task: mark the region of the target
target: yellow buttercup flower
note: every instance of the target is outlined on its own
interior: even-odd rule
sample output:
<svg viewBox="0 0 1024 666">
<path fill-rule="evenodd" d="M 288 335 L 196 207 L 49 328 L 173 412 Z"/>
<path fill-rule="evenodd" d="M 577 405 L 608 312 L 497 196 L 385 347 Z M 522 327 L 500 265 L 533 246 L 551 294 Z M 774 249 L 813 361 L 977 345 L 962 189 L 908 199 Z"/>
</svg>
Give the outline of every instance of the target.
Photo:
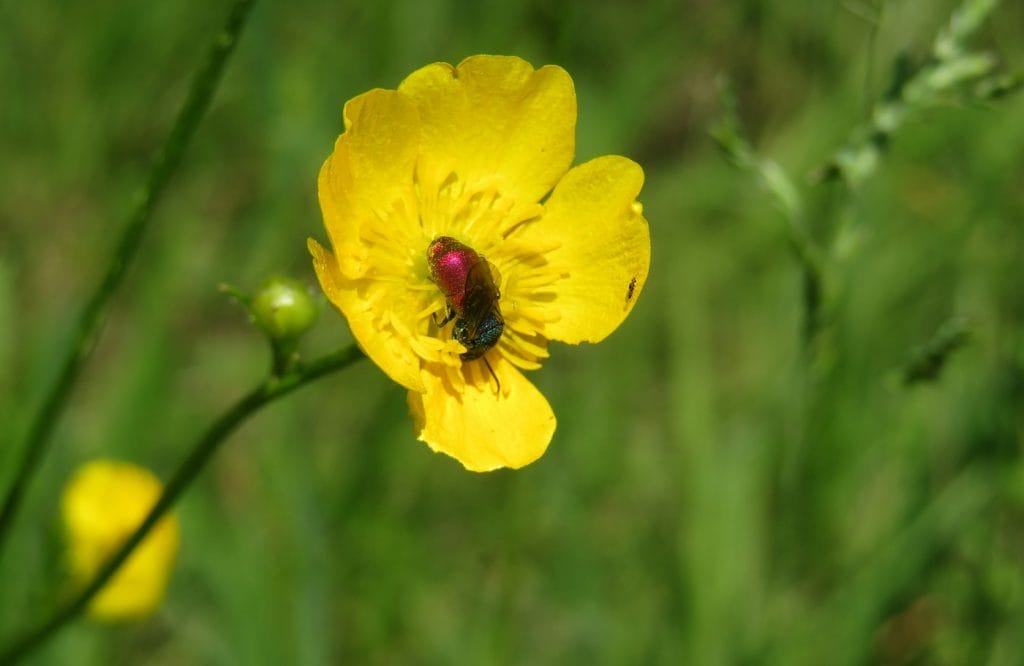
<svg viewBox="0 0 1024 666">
<path fill-rule="evenodd" d="M 63 490 L 62 511 L 68 546 L 69 563 L 73 580 L 79 585 L 86 584 L 142 522 L 162 492 L 162 483 L 148 470 L 129 463 L 100 459 L 85 464 L 74 473 Z M 161 519 L 115 575 L 93 599 L 89 607 L 89 615 L 95 619 L 113 621 L 141 617 L 153 611 L 162 600 L 179 546 L 179 527 L 175 516 L 169 515 Z"/>
<path fill-rule="evenodd" d="M 411 74 L 394 90 L 374 89 L 349 101 L 344 108 L 344 131 L 320 172 L 317 192 L 333 252 L 310 239 L 314 267 L 325 294 L 347 319 L 358 344 L 385 373 L 409 390 L 409 404 L 419 439 L 476 471 L 527 465 L 544 452 L 555 430 L 555 417 L 546 399 L 521 372 L 539 368 L 551 339 L 570 343 L 597 342 L 615 330 L 633 308 L 647 278 L 650 256 L 649 228 L 636 199 L 643 183 L 642 168 L 622 156 L 603 156 L 569 169 L 575 150 L 576 98 L 571 78 L 563 68 L 548 65 L 537 69 L 518 57 L 473 56 L 456 66 L 434 63 Z"/>
</svg>

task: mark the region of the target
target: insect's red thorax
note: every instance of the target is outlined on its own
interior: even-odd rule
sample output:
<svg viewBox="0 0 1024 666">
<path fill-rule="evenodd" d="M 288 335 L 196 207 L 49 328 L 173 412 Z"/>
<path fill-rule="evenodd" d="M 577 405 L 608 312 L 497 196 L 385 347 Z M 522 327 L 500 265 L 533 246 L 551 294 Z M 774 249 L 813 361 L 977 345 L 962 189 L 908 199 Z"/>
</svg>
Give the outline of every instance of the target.
<svg viewBox="0 0 1024 666">
<path fill-rule="evenodd" d="M 468 273 L 473 266 L 483 260 L 474 250 L 451 237 L 441 236 L 433 240 L 428 247 L 427 254 L 431 277 L 457 312 L 462 310 Z"/>
</svg>

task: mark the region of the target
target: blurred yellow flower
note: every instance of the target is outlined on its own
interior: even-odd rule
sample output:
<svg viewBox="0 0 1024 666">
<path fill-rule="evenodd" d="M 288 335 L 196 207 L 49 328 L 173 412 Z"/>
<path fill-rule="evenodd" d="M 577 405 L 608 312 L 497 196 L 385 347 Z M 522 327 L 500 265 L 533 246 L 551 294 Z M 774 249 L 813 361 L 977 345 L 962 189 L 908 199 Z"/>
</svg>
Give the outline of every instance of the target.
<svg viewBox="0 0 1024 666">
<path fill-rule="evenodd" d="M 162 492 L 162 483 L 148 470 L 129 463 L 100 459 L 85 464 L 75 472 L 64 488 L 62 499 L 62 511 L 69 552 L 69 562 L 73 580 L 79 585 L 85 585 L 142 522 Z M 162 600 L 179 546 L 179 526 L 175 516 L 169 515 L 161 520 L 90 604 L 89 615 L 95 619 L 113 621 L 141 617 L 154 610 Z"/>
<path fill-rule="evenodd" d="M 574 343 L 599 341 L 616 329 L 633 307 L 647 277 L 650 257 L 649 229 L 637 198 L 643 182 L 642 168 L 622 156 L 603 156 L 569 169 L 575 150 L 576 99 L 572 81 L 565 69 L 549 65 L 536 70 L 519 57 L 470 56 L 456 67 L 437 62 L 412 73 L 394 90 L 374 89 L 349 101 L 344 108 L 344 131 L 320 172 L 317 190 L 332 251 L 311 239 L 309 243 L 319 281 L 326 295 L 347 319 L 359 346 L 395 381 L 409 389 L 409 404 L 420 440 L 476 471 L 525 466 L 543 454 L 555 430 L 555 417 L 546 399 L 520 372 L 540 367 L 550 340 Z M 445 273 L 426 249 L 437 239 L 454 243 L 455 272 Z M 459 340 L 460 321 L 472 331 Z M 488 327 L 475 327 L 489 312 Z M 478 262 L 491 270 L 471 269 Z"/>
</svg>

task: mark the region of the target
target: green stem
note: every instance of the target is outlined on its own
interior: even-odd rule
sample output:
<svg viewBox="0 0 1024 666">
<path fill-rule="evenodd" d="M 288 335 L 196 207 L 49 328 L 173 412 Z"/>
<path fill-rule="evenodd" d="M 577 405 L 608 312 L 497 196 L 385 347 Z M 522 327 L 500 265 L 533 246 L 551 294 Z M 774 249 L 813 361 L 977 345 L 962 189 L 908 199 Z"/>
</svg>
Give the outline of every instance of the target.
<svg viewBox="0 0 1024 666">
<path fill-rule="evenodd" d="M 22 448 L 22 457 L 12 484 L 5 497 L 0 514 L 0 554 L 30 479 L 45 455 L 54 426 L 85 361 L 88 357 L 98 336 L 103 314 L 113 294 L 123 280 L 127 268 L 141 244 L 155 205 L 180 161 L 184 150 L 209 104 L 227 60 L 244 26 L 254 0 L 235 0 L 223 29 L 214 37 L 204 63 L 196 73 L 190 92 L 163 147 L 150 171 L 148 180 L 123 231 L 107 271 L 79 316 L 70 345 L 63 360 L 60 373 L 32 422 Z"/>
<path fill-rule="evenodd" d="M 181 464 L 166 485 L 160 497 L 142 523 L 76 596 L 33 629 L 25 632 L 0 653 L 0 664 L 12 664 L 25 657 L 82 612 L 92 599 L 118 570 L 151 530 L 195 479 L 227 437 L 252 414 L 263 406 L 318 378 L 346 367 L 364 356 L 355 344 L 306 364 L 302 364 L 282 376 L 273 376 L 244 396 L 217 419 L 197 442 L 189 455 Z"/>
</svg>

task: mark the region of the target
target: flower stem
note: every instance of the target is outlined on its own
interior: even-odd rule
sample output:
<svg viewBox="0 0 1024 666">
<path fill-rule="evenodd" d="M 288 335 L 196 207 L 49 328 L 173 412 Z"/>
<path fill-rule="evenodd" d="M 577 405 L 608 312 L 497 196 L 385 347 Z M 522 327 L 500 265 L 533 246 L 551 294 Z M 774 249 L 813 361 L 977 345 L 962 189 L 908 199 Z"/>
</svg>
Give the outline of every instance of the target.
<svg viewBox="0 0 1024 666">
<path fill-rule="evenodd" d="M 94 576 L 89 583 L 68 602 L 35 627 L 19 636 L 0 652 L 0 664 L 12 664 L 25 657 L 82 612 L 93 598 L 114 575 L 145 537 L 201 472 L 222 443 L 246 419 L 263 406 L 318 378 L 342 369 L 363 357 L 362 352 L 354 344 L 309 363 L 299 364 L 284 375 L 271 377 L 245 395 L 215 421 L 197 442 L 189 455 L 181 464 L 167 483 L 159 499 L 136 530 Z"/>
<path fill-rule="evenodd" d="M 13 481 L 0 508 L 0 553 L 11 528 L 12 520 L 19 507 L 29 481 L 45 455 L 54 426 L 84 363 L 92 351 L 102 323 L 102 316 L 113 294 L 123 280 L 128 265 L 137 252 L 149 223 L 155 205 L 181 160 L 184 150 L 206 110 L 215 91 L 226 62 L 244 26 L 254 0 L 235 0 L 224 26 L 213 39 L 205 61 L 197 71 L 189 94 L 163 147 L 150 170 L 147 182 L 123 231 L 106 272 L 79 316 L 70 344 L 62 362 L 60 374 L 36 414 L 21 448 L 22 457 Z"/>
</svg>

